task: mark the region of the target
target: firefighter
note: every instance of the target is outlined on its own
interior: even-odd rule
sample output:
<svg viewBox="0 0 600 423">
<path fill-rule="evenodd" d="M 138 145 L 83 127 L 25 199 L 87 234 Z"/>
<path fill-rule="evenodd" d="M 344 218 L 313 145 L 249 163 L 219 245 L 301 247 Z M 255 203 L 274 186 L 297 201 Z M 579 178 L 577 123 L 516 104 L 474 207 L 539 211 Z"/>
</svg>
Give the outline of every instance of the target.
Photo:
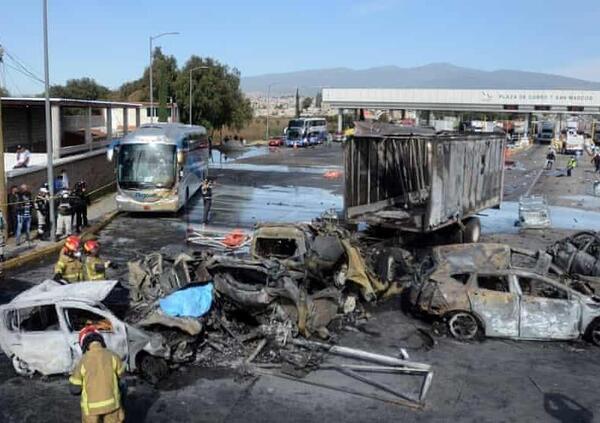
<svg viewBox="0 0 600 423">
<path fill-rule="evenodd" d="M 69 379 L 71 394 L 76 395 L 81 395 L 82 422 L 98 422 L 125 422 L 125 415 L 121 400 L 121 389 L 124 389 L 124 384 L 121 380 L 125 370 L 124 363 L 115 353 L 108 349 L 102 336 L 93 325 L 88 325 L 79 332 L 79 342 L 82 352 L 82 357 L 75 367 Z"/>
<path fill-rule="evenodd" d="M 100 244 L 95 240 L 89 240 L 84 243 L 83 252 L 84 252 L 83 275 L 83 280 L 88 281 L 93 281 L 106 280 L 106 270 L 112 266 L 111 262 L 102 260 L 99 255 Z"/>
<path fill-rule="evenodd" d="M 79 237 L 71 236 L 66 239 L 64 246 L 61 250 L 59 257 L 54 269 L 55 273 L 53 278 L 55 281 L 59 281 L 63 280 L 69 283 L 74 283 L 82 280 L 82 264 L 80 260 L 81 253 L 80 252 L 80 242 Z"/>
</svg>

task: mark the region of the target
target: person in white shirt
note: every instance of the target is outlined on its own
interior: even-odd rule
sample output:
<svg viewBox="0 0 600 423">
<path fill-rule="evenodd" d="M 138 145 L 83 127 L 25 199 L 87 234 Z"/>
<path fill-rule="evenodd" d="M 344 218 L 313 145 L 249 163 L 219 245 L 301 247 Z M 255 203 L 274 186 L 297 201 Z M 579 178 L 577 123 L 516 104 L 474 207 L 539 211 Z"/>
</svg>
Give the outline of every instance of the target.
<svg viewBox="0 0 600 423">
<path fill-rule="evenodd" d="M 30 159 L 30 152 L 28 149 L 24 148 L 20 145 L 18 145 L 16 151 L 16 163 L 13 168 L 25 168 L 28 166 Z"/>
<path fill-rule="evenodd" d="M 69 188 L 69 181 L 67 173 L 65 169 L 62 169 L 61 173 L 62 181 L 62 189 L 64 190 L 68 190 Z"/>
</svg>

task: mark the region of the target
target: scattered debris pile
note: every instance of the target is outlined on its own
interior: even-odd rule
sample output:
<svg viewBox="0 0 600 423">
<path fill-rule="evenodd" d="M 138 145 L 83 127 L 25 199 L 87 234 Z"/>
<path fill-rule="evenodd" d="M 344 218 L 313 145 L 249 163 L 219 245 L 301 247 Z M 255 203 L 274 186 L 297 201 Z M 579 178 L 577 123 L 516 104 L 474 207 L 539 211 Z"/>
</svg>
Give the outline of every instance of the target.
<svg viewBox="0 0 600 423">
<path fill-rule="evenodd" d="M 366 371 L 411 374 L 423 378 L 418 395 L 405 395 L 387 387 L 379 388 L 398 397 L 396 402 L 408 405 L 422 405 L 433 375 L 429 365 L 408 361 L 408 357 L 396 358 L 335 346 L 337 330 L 365 320 L 364 303 L 373 301 L 390 291 L 399 292 L 390 275 L 397 271 L 393 265 L 395 257 L 408 258 L 398 249 L 385 256 L 374 254 L 375 258 L 367 263 L 358 242 L 332 220 L 300 225 L 263 224 L 256 227 L 247 255 L 216 253 L 213 249 L 185 253 L 176 251 L 153 253 L 129 263 L 129 285 L 136 324 L 145 328 L 168 327 L 174 329 L 167 339 L 175 357 L 206 366 L 231 366 L 255 373 L 280 369 L 284 374 L 297 376 L 325 366 L 325 355 L 337 353 L 354 354 L 353 358 L 375 362 L 377 366 L 346 365 L 339 367 L 340 371 L 374 387 L 378 384 L 360 373 Z M 162 303 L 180 291 L 203 287 L 212 283 L 211 306 L 202 316 L 190 316 L 183 312 L 175 315 L 166 311 Z M 371 265 L 385 262 L 386 278 L 381 279 Z M 319 343 L 301 339 L 317 337 L 330 343 Z M 373 252 L 378 249 L 372 246 L 368 251 Z"/>
</svg>

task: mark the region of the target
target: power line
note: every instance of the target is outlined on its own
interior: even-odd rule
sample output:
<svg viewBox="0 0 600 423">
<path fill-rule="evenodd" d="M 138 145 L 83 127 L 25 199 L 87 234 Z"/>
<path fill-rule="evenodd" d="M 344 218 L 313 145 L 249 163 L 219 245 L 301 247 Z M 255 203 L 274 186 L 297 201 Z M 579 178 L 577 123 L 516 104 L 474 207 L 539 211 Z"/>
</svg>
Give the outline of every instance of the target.
<svg viewBox="0 0 600 423">
<path fill-rule="evenodd" d="M 21 69 L 14 66 L 10 64 L 5 62 L 4 64 L 5 66 L 10 68 L 17 72 L 18 72 L 27 77 L 39 83 L 44 84 L 44 81 L 40 79 L 21 70 Z"/>
<path fill-rule="evenodd" d="M 30 70 L 8 52 L 6 52 L 6 55 L 24 72 L 34 79 L 36 79 L 42 81 L 42 79 Z"/>
</svg>

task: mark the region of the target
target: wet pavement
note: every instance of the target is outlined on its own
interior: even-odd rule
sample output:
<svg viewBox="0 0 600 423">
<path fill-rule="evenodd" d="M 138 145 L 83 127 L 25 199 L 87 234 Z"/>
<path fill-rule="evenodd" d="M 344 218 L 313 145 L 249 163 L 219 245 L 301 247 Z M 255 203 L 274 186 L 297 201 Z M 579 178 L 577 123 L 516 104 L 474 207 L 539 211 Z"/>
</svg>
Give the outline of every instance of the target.
<svg viewBox="0 0 600 423">
<path fill-rule="evenodd" d="M 368 333 L 342 332 L 338 342 L 398 357 L 400 348 L 407 348 L 412 359 L 433 364 L 435 374 L 425 410 L 416 411 L 383 402 L 265 376 L 257 378 L 239 378 L 231 370 L 182 367 L 156 388 L 132 376 L 128 377 L 130 389 L 125 403 L 130 422 L 204 422 L 281 422 L 329 421 L 334 422 L 397 421 L 440 422 L 454 421 L 477 422 L 591 422 L 600 420 L 599 383 L 600 350 L 585 343 L 520 342 L 492 339 L 464 344 L 448 338 L 437 338 L 433 350 L 425 350 L 416 333 L 417 328 L 428 328 L 427 324 L 400 311 L 400 301 L 393 299 L 373 310 L 367 323 Z M 184 243 L 188 228 L 215 229 L 250 228 L 258 221 L 296 222 L 309 220 L 330 208 L 342 207 L 343 179 L 325 179 L 323 172 L 342 168 L 342 149 L 336 144 L 330 150 L 323 147 L 301 150 L 252 148 L 246 154 L 211 164 L 211 175 L 216 178 L 211 225 L 201 226 L 202 201 L 197 195 L 180 215 L 121 215 L 105 228 L 100 236 L 105 256 L 120 265 L 111 277 L 125 277 L 127 260 L 167 245 Z M 78 399 L 69 395 L 65 377 L 27 379 L 16 376 L 8 360 L 3 356 L 0 360 L 0 421 L 77 421 L 79 417 Z M 517 217 L 515 203 L 508 202 L 498 211 L 486 211 L 483 218 L 484 238 L 488 240 L 518 241 L 524 244 L 548 242 L 547 234 L 557 237 L 560 231 L 539 231 L 522 234 L 513 226 Z M 12 273 L 4 281 L 0 302 L 5 302 L 21 290 L 52 274 L 52 259 Z M 338 374 L 311 374 L 310 378 L 366 390 Z M 514 199 L 527 188 L 515 175 L 512 193 Z M 526 168 L 536 156 L 533 150 L 531 159 L 518 157 Z M 579 219 L 569 211 L 557 210 L 568 218 Z M 400 376 L 392 385 L 402 387 L 405 382 Z M 581 221 L 587 224 L 597 217 L 591 214 Z"/>
</svg>

